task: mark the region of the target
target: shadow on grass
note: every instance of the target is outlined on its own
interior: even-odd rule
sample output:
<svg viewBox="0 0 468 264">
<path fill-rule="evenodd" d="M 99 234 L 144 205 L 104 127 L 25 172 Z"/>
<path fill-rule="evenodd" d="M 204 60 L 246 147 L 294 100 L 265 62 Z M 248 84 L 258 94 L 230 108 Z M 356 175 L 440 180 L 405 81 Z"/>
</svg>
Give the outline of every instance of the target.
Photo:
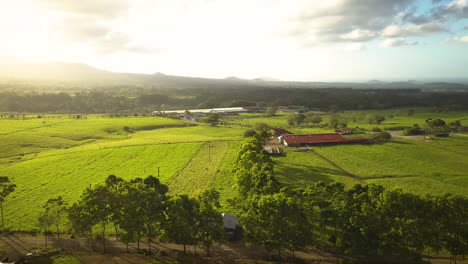
<svg viewBox="0 0 468 264">
<path fill-rule="evenodd" d="M 303 187 L 314 182 L 321 181 L 325 183 L 330 183 L 336 181 L 329 175 L 344 176 L 349 176 L 343 172 L 339 170 L 335 169 L 320 167 L 316 167 L 305 165 L 298 166 L 279 166 L 275 167 L 276 174 L 278 179 L 284 184 L 291 187 Z"/>
</svg>

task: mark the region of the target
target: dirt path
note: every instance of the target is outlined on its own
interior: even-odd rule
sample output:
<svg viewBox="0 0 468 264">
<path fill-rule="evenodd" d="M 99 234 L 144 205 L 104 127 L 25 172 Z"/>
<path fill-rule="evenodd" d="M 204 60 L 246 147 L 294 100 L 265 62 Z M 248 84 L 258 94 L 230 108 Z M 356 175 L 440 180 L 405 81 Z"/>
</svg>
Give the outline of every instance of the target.
<svg viewBox="0 0 468 264">
<path fill-rule="evenodd" d="M 49 252 L 62 247 L 62 254 L 72 256 L 78 259 L 81 263 L 122 264 L 126 263 L 145 264 L 149 263 L 155 260 L 177 260 L 183 263 L 204 264 L 220 264 L 229 263 L 250 264 L 256 263 L 260 264 L 271 263 L 265 260 L 269 254 L 263 248 L 257 247 L 248 248 L 240 241 L 213 245 L 211 257 L 205 257 L 205 251 L 199 247 L 187 246 L 188 255 L 183 255 L 183 249 L 182 245 L 173 244 L 156 241 L 151 242 L 151 255 L 146 254 L 148 251 L 148 243 L 142 240 L 140 243 L 141 254 L 137 254 L 137 243 L 131 243 L 128 248 L 130 253 L 127 253 L 127 247 L 124 243 L 119 241 L 112 237 L 106 238 L 106 254 L 101 253 L 103 250 L 101 241 L 95 241 L 95 250 L 93 252 L 90 240 L 81 236 L 76 238 L 63 238 L 60 242 L 54 238 L 49 238 L 48 243 Z M 40 235 L 36 236 L 20 233 L 6 235 L 0 235 L 0 260 L 7 256 L 10 261 L 18 261 L 25 258 L 26 254 L 30 253 L 37 256 L 45 247 L 45 243 L 44 236 Z M 337 263 L 337 258 L 322 252 L 308 251 L 310 252 L 296 252 L 300 258 L 302 263 Z"/>
</svg>

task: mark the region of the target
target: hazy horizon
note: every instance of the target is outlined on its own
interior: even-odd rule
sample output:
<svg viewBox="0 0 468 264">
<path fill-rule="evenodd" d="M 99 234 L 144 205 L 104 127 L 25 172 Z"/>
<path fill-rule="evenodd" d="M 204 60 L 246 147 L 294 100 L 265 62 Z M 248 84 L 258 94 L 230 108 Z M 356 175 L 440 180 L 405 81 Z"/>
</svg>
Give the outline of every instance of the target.
<svg viewBox="0 0 468 264">
<path fill-rule="evenodd" d="M 222 79 L 231 76 L 248 79 L 265 77 L 287 81 L 335 82 L 400 81 L 452 81 L 467 82 L 468 70 L 468 0 L 405 0 L 385 1 L 379 0 L 287 1 L 237 1 L 215 0 L 177 1 L 172 2 L 141 0 L 134 1 L 118 0 L 85 1 L 35 0 L 3 1 L 0 11 L 0 32 L 4 37 L 4 41 L 0 42 L 0 57 L 18 58 L 30 61 L 53 61 L 83 63 L 96 68 L 116 72 L 141 73 L 151 74 L 157 72 L 171 75 Z"/>
</svg>

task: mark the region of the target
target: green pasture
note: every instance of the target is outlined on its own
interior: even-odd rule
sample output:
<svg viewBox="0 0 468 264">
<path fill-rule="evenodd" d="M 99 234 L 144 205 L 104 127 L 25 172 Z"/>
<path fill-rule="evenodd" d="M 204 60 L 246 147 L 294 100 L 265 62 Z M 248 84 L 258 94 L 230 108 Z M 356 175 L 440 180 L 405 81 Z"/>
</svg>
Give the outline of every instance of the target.
<svg viewBox="0 0 468 264">
<path fill-rule="evenodd" d="M 0 176 L 7 176 L 18 186 L 4 204 L 7 227 L 14 229 L 30 230 L 35 228 L 36 219 L 41 208 L 48 199 L 61 196 L 70 203 L 74 202 L 85 188 L 91 184 L 102 183 L 110 173 L 128 179 L 151 175 L 158 176 L 158 167 L 161 181 L 169 185 L 171 193 L 183 192 L 191 194 L 208 187 L 215 187 L 221 194 L 221 203 L 226 206 L 226 200 L 234 196 L 234 180 L 232 172 L 239 147 L 247 124 L 262 122 L 287 129 L 295 133 L 320 133 L 333 131 L 320 128 L 297 128 L 287 126 L 285 113 L 274 117 L 264 117 L 260 114 L 242 114 L 231 118 L 229 126 L 212 127 L 205 124 L 194 124 L 160 117 L 102 118 L 98 116 L 89 116 L 85 119 L 74 119 L 63 116 L 52 118 L 18 120 L 0 119 Z M 466 195 L 468 187 L 468 169 L 467 164 L 468 134 L 456 134 L 446 138 L 436 138 L 429 142 L 418 140 L 393 140 L 389 143 L 362 145 L 338 145 L 322 147 L 312 147 L 312 151 L 300 152 L 284 147 L 285 155 L 273 158 L 277 177 L 286 187 L 302 187 L 317 181 L 331 182 L 339 181 L 350 187 L 357 183 L 377 183 L 389 187 L 398 187 L 417 193 L 433 193 L 452 192 Z M 404 116 L 405 110 L 387 121 L 399 126 L 425 120 L 430 112 L 416 109 L 413 117 Z M 447 121 L 460 119 L 465 125 L 467 113 L 453 112 L 439 117 Z"/>
<path fill-rule="evenodd" d="M 49 150 L 62 149 L 73 147 L 99 140 L 116 140 L 127 139 L 136 132 L 169 127 L 186 127 L 186 123 L 176 120 L 158 117 L 144 118 L 102 118 L 70 119 L 65 117 L 60 119 L 50 119 L 44 118 L 40 119 L 20 120 L 0 119 L 0 160 L 0 164 L 15 161 L 22 158 L 27 155 L 36 154 Z M 129 127 L 126 132 L 123 127 Z"/>
<path fill-rule="evenodd" d="M 316 181 L 330 182 L 337 181 L 343 182 L 348 188 L 356 183 L 376 183 L 388 187 L 398 187 L 405 190 L 421 194 L 451 192 L 467 196 L 468 184 L 468 172 L 467 168 L 468 150 L 459 149 L 421 141 L 411 140 L 392 140 L 394 141 L 381 144 L 351 145 L 340 145 L 316 147 L 311 147 L 312 151 L 297 152 L 287 148 L 284 157 L 275 158 L 277 176 L 281 181 L 290 185 L 300 187 Z"/>
<path fill-rule="evenodd" d="M 19 229 L 32 229 L 39 211 L 48 199 L 61 196 L 67 201 L 72 202 L 76 200 L 84 189 L 91 184 L 102 183 L 108 175 L 113 174 L 128 180 L 137 177 L 145 177 L 149 175 L 158 176 L 159 167 L 159 179 L 166 184 L 191 158 L 200 147 L 200 143 L 185 143 L 183 144 L 165 144 L 103 149 L 87 151 L 69 154 L 50 156 L 17 163 L 13 165 L 0 167 L 0 175 L 9 177 L 18 187 L 5 204 L 7 226 Z"/>
<path fill-rule="evenodd" d="M 212 186 L 218 171 L 223 162 L 226 155 L 229 149 L 229 143 L 225 141 L 223 142 L 214 142 L 204 143 L 201 147 L 184 167 L 181 171 L 174 175 L 168 183 L 169 187 L 171 193 L 180 193 L 193 194 L 197 192 L 200 192 Z"/>
<path fill-rule="evenodd" d="M 398 109 L 374 110 L 359 110 L 345 111 L 336 113 L 339 117 L 340 122 L 346 123 L 349 127 L 353 128 L 358 127 L 366 129 L 370 129 L 377 127 L 386 130 L 402 130 L 415 124 L 424 125 L 426 120 L 430 118 L 435 119 L 439 118 L 444 120 L 448 123 L 458 120 L 464 125 L 468 125 L 468 112 L 464 111 L 445 111 L 441 112 L 435 109 L 427 108 L 400 108 Z M 271 117 L 264 117 L 262 113 L 245 113 L 237 115 L 231 116 L 225 119 L 231 124 L 247 127 L 252 126 L 256 123 L 260 122 L 265 123 L 271 126 L 276 127 L 284 128 L 294 133 L 321 133 L 334 132 L 334 129 L 322 128 L 315 126 L 304 125 L 297 127 L 288 125 L 287 120 L 288 113 L 277 113 L 277 116 Z M 369 124 L 368 117 L 373 115 L 378 115 L 385 116 L 386 120 L 379 125 L 375 124 Z M 319 125 L 325 124 L 330 122 L 331 113 L 323 112 L 318 112 L 322 117 L 323 121 Z M 413 116 L 407 116 L 410 109 L 414 110 Z"/>
</svg>

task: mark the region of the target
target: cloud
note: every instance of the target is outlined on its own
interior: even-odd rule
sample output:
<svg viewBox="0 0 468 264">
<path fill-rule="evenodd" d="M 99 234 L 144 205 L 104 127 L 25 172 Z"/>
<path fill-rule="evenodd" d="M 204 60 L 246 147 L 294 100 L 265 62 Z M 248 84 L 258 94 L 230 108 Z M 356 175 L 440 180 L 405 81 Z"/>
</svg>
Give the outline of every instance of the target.
<svg viewBox="0 0 468 264">
<path fill-rule="evenodd" d="M 468 25 L 464 27 L 464 30 L 468 30 Z"/>
<path fill-rule="evenodd" d="M 384 47 L 391 47 L 408 46 L 414 46 L 420 44 L 417 42 L 408 42 L 403 38 L 390 38 L 385 40 L 379 44 L 379 46 Z"/>
<path fill-rule="evenodd" d="M 380 37 L 403 38 L 415 36 L 428 35 L 448 31 L 449 23 L 468 17 L 468 0 L 448 0 L 442 1 L 434 0 L 428 10 L 422 12 L 419 1 L 413 0 L 395 0 L 389 1 L 367 0 L 336 0 L 327 5 L 317 5 L 317 1 L 310 1 L 302 7 L 302 12 L 297 16 L 294 28 L 290 31 L 290 35 L 296 38 L 307 46 L 331 42 L 364 42 Z"/>
<path fill-rule="evenodd" d="M 369 30 L 367 30 L 356 29 L 348 33 L 344 34 L 343 34 L 339 37 L 344 40 L 355 41 L 366 41 L 375 38 L 377 35 L 377 33 Z"/>
<path fill-rule="evenodd" d="M 336 1 L 329 1 L 334 3 L 317 8 L 315 0 L 303 8 L 303 11 L 297 19 L 296 30 L 291 32 L 298 37 L 306 37 L 312 35 L 317 37 L 317 42 L 351 41 L 366 41 L 377 37 L 382 29 L 393 23 L 398 14 L 410 8 L 415 1 L 411 0 L 373 1 L 351 0 L 340 0 Z"/>
<path fill-rule="evenodd" d="M 468 43 L 468 35 L 466 36 L 458 37 L 454 37 L 446 40 L 443 42 L 453 42 L 464 43 Z"/>
<path fill-rule="evenodd" d="M 77 1 L 57 0 L 34 0 L 40 5 L 46 8 L 55 10 L 63 12 L 86 15 L 91 16 L 95 16 L 108 19 L 117 17 L 123 15 L 127 13 L 130 6 L 129 0 L 81 0 Z"/>
<path fill-rule="evenodd" d="M 400 37 L 415 36 L 429 34 L 444 31 L 445 29 L 444 25 L 437 22 L 432 22 L 423 24 L 415 25 L 413 24 L 409 25 L 403 25 L 393 24 L 388 26 L 383 30 L 381 35 L 385 37 Z"/>
<path fill-rule="evenodd" d="M 345 46 L 345 51 L 353 52 L 357 52 L 365 50 L 366 47 L 365 46 L 363 43 L 350 43 Z"/>
</svg>

